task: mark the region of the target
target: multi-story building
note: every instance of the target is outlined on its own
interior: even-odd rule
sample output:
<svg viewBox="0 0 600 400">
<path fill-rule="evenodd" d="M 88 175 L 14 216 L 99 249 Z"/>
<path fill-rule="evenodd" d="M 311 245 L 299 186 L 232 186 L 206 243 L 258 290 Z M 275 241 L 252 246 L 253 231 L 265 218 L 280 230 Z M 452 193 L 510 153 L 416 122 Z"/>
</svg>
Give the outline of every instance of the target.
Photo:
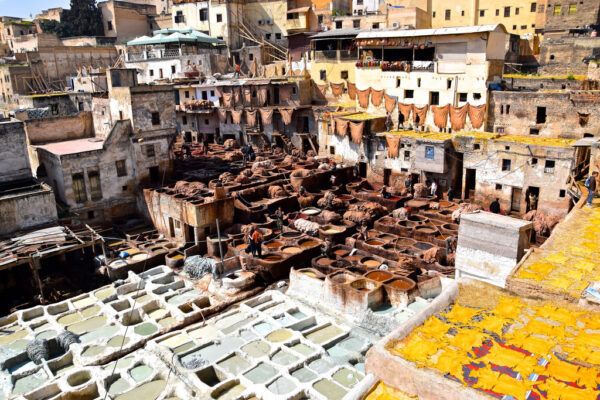
<svg viewBox="0 0 600 400">
<path fill-rule="evenodd" d="M 34 21 L 27 21 L 19 18 L 7 17 L 0 17 L 0 41 L 8 45 L 11 51 L 16 52 L 15 48 L 15 41 L 20 37 L 37 33 L 40 31 Z"/>
<path fill-rule="evenodd" d="M 358 53 L 354 40 L 361 30 L 352 28 L 346 28 L 344 29 L 337 29 L 321 32 L 311 37 L 311 78 L 319 85 L 327 84 L 331 82 L 337 83 L 347 81 L 352 82 L 356 82 L 355 72 Z"/>
<path fill-rule="evenodd" d="M 354 10 L 353 15 L 333 16 L 333 25 L 335 29 L 345 29 L 349 28 L 362 29 L 399 28 L 406 29 L 425 29 L 431 27 L 431 19 L 429 14 L 423 9 L 416 7 L 401 7 L 383 4 L 374 12 L 364 13 Z"/>
<path fill-rule="evenodd" d="M 229 48 L 236 49 L 242 46 L 242 38 L 240 34 L 240 21 L 243 15 L 244 3 L 239 0 L 224 2 L 205 0 L 200 1 L 180 0 L 173 0 L 173 7 L 172 11 L 173 23 L 172 28 L 176 30 L 194 29 L 221 40 L 224 40 Z"/>
<path fill-rule="evenodd" d="M 157 10 L 156 6 L 148 4 L 141 4 L 131 1 L 125 1 L 109 0 L 98 3 L 98 7 L 102 14 L 102 19 L 105 37 L 115 37 L 118 45 L 140 36 L 151 34 L 151 17 L 157 14 Z"/>
</svg>

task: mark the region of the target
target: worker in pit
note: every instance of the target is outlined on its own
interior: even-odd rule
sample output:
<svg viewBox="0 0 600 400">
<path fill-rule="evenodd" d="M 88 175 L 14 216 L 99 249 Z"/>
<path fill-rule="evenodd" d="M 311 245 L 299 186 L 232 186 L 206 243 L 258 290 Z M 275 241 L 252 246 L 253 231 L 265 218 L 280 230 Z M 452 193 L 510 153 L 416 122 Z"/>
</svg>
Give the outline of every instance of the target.
<svg viewBox="0 0 600 400">
<path fill-rule="evenodd" d="M 299 194 L 301 197 L 305 196 L 307 192 L 304 186 L 302 185 L 301 185 L 299 190 Z"/>
<path fill-rule="evenodd" d="M 393 126 L 392 117 L 391 113 L 387 112 L 386 121 L 386 128 L 387 132 L 391 131 L 391 130 Z"/>
<path fill-rule="evenodd" d="M 328 238 L 327 238 L 324 243 L 321 247 L 321 252 L 323 256 L 330 258 L 332 258 L 331 256 L 332 244 L 330 239 Z"/>
<path fill-rule="evenodd" d="M 357 239 L 362 240 L 367 240 L 368 238 L 367 226 L 366 222 L 363 222 L 359 231 Z"/>
<path fill-rule="evenodd" d="M 332 187 L 336 185 L 337 178 L 336 176 L 332 174 L 330 177 L 330 180 Z"/>
<path fill-rule="evenodd" d="M 255 226 L 253 231 L 251 235 L 251 249 L 253 257 L 259 256 L 258 257 L 258 258 L 262 258 L 262 250 L 261 246 L 264 239 L 264 238 L 258 227 Z"/>
<path fill-rule="evenodd" d="M 381 192 L 382 197 L 385 199 L 389 199 L 391 196 L 389 192 L 387 191 L 386 186 L 383 186 Z"/>
<path fill-rule="evenodd" d="M 283 219 L 284 215 L 282 210 L 279 206 L 275 213 L 275 216 L 277 220 L 277 226 L 280 233 L 282 232 L 283 223 Z"/>
<path fill-rule="evenodd" d="M 449 236 L 445 239 L 446 253 L 447 255 L 455 252 L 456 250 L 457 240 L 455 236 Z"/>
<path fill-rule="evenodd" d="M 490 205 L 489 210 L 492 213 L 499 214 L 501 213 L 501 209 L 500 205 L 499 200 L 497 197 Z"/>
</svg>

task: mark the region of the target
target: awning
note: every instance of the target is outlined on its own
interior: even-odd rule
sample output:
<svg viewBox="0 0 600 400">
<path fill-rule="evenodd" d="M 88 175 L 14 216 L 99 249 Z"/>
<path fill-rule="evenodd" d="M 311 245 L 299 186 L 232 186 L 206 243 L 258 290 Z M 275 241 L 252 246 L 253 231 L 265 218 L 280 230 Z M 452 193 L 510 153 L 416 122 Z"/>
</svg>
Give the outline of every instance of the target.
<svg viewBox="0 0 600 400">
<path fill-rule="evenodd" d="M 600 138 L 596 137 L 588 137 L 586 138 L 582 138 L 571 144 L 571 146 L 576 147 L 590 147 L 600 139 Z"/>
<path fill-rule="evenodd" d="M 292 9 L 287 11 L 288 15 L 290 13 L 294 13 L 307 12 L 309 11 L 310 7 L 306 6 L 308 7 L 303 7 Z"/>
</svg>

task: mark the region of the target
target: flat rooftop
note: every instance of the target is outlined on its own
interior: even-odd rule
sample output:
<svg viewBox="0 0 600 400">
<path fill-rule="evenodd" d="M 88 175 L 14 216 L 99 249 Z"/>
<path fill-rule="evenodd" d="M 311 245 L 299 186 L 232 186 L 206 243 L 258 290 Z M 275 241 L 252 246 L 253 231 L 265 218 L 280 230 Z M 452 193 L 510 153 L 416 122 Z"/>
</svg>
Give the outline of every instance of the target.
<svg viewBox="0 0 600 400">
<path fill-rule="evenodd" d="M 84 139 L 79 139 L 64 141 L 42 145 L 36 146 L 37 147 L 45 150 L 53 154 L 60 156 L 79 153 L 103 149 L 104 141 L 96 138 L 82 138 Z"/>
</svg>

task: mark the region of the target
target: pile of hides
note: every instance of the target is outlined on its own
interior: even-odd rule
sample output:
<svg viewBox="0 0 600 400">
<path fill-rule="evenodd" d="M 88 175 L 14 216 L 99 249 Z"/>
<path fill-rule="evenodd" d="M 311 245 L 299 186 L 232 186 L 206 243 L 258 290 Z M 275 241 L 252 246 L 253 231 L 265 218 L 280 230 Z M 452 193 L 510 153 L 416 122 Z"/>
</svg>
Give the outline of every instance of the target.
<svg viewBox="0 0 600 400">
<path fill-rule="evenodd" d="M 257 161 L 254 162 L 252 166 L 252 169 L 255 170 L 259 168 L 270 169 L 274 168 L 273 167 L 273 164 L 271 160 L 266 160 L 260 161 L 259 162 L 257 157 Z"/>
<path fill-rule="evenodd" d="M 405 219 L 407 215 L 407 210 L 405 207 L 401 207 L 392 211 L 392 215 L 394 218 L 398 218 Z"/>
<path fill-rule="evenodd" d="M 250 169 L 244 169 L 240 174 L 248 177 L 252 177 L 253 175 L 253 171 Z"/>
<path fill-rule="evenodd" d="M 452 218 L 455 222 L 456 221 L 460 220 L 460 216 L 464 213 L 474 212 L 475 211 L 482 210 L 482 207 L 476 204 L 465 203 L 461 203 L 455 211 L 454 210 L 452 214 Z"/>
<path fill-rule="evenodd" d="M 30 360 L 31 360 L 37 365 L 41 364 L 42 360 L 50 360 L 50 351 L 49 344 L 47 340 L 38 338 L 32 341 L 27 345 L 25 349 L 28 356 Z"/>
<path fill-rule="evenodd" d="M 423 253 L 423 260 L 427 263 L 442 262 L 444 257 L 444 254 L 441 248 L 435 246 L 427 250 Z"/>
<path fill-rule="evenodd" d="M 326 210 L 322 210 L 320 214 L 319 213 L 320 220 L 324 222 L 323 223 L 327 224 L 339 221 L 342 217 L 337 213 L 332 211 Z"/>
<path fill-rule="evenodd" d="M 312 222 L 302 218 L 300 218 L 294 221 L 294 227 L 298 230 L 302 232 L 310 235 L 315 236 L 318 234 L 318 230 L 320 226 L 318 223 Z"/>
<path fill-rule="evenodd" d="M 224 161 L 238 161 L 243 159 L 243 155 L 238 151 L 234 152 L 230 152 L 224 155 L 223 158 Z"/>
<path fill-rule="evenodd" d="M 274 185 L 276 186 L 270 186 L 268 189 L 269 197 L 272 198 L 278 198 L 287 196 L 287 192 L 280 186 L 278 185 Z"/>
<path fill-rule="evenodd" d="M 298 162 L 298 158 L 296 156 L 288 155 L 284 158 L 283 163 L 288 164 L 292 164 Z"/>
<path fill-rule="evenodd" d="M 296 178 L 304 178 L 306 177 L 314 174 L 314 172 L 313 170 L 305 169 L 295 169 L 290 175 L 291 177 Z"/>
<path fill-rule="evenodd" d="M 233 182 L 235 179 L 234 175 L 230 172 L 225 172 L 220 175 L 219 178 L 223 183 L 226 183 Z"/>
<path fill-rule="evenodd" d="M 254 170 L 253 175 L 254 176 L 270 176 L 270 174 L 268 170 L 264 168 L 258 168 Z"/>
<path fill-rule="evenodd" d="M 418 183 L 414 185 L 414 197 L 417 198 L 421 198 L 428 197 L 430 192 L 426 185 L 423 183 Z"/>
<path fill-rule="evenodd" d="M 211 258 L 205 258 L 198 255 L 194 255 L 185 259 L 184 266 L 184 271 L 190 279 L 200 279 L 207 274 L 217 270 L 217 261 Z"/>
<path fill-rule="evenodd" d="M 241 174 L 234 179 L 234 182 L 241 184 L 247 184 L 251 182 L 251 179 L 247 175 Z"/>
<path fill-rule="evenodd" d="M 344 213 L 343 218 L 349 220 L 353 222 L 362 224 L 363 222 L 370 223 L 374 220 L 379 218 L 387 214 L 387 211 L 384 207 L 377 203 L 371 202 L 364 202 L 350 205 L 349 210 Z"/>
<path fill-rule="evenodd" d="M 297 149 L 293 149 L 292 152 L 292 156 L 299 158 L 304 158 L 304 154 L 301 150 Z"/>
<path fill-rule="evenodd" d="M 322 209 L 326 208 L 328 203 L 328 200 L 331 199 L 331 204 L 332 208 L 337 209 L 344 207 L 344 202 L 336 197 L 334 193 L 330 191 L 327 191 L 323 197 L 317 201 L 317 205 Z"/>
<path fill-rule="evenodd" d="M 314 206 L 315 201 L 315 197 L 311 195 L 303 195 L 305 196 L 300 196 L 298 197 L 298 201 L 300 208 L 305 208 L 309 207 Z"/>
<path fill-rule="evenodd" d="M 437 202 L 433 202 L 429 204 L 429 209 L 434 210 L 440 210 L 440 204 Z"/>
<path fill-rule="evenodd" d="M 225 150 L 232 150 L 237 148 L 238 146 L 238 144 L 236 140 L 234 139 L 227 139 L 226 141 L 225 139 L 224 146 Z"/>
<path fill-rule="evenodd" d="M 201 193 L 206 189 L 206 185 L 201 182 L 195 182 L 179 181 L 174 185 L 174 190 L 177 194 L 181 194 L 190 197 L 194 196 Z"/>
<path fill-rule="evenodd" d="M 537 210 L 532 210 L 523 216 L 523 220 L 532 221 L 534 231 L 535 231 L 538 236 L 548 237 L 553 229 L 563 218 L 553 215 L 546 214 Z"/>
</svg>

